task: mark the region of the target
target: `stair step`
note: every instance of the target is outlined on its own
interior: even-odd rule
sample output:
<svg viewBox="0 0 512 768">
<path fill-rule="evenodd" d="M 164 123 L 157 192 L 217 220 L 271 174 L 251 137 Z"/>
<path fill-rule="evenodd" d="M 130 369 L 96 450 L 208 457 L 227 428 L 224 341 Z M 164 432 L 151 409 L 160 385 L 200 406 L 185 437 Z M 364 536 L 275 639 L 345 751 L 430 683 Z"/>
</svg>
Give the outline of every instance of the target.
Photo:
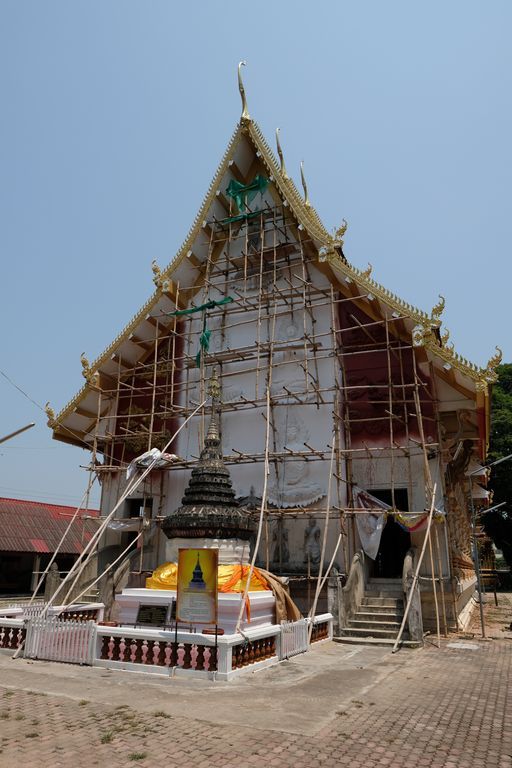
<svg viewBox="0 0 512 768">
<path fill-rule="evenodd" d="M 374 611 L 359 609 L 353 618 L 358 620 L 367 621 L 395 621 L 401 622 L 403 617 L 403 613 L 399 611 L 390 611 L 385 609 Z M 367 608 L 367 606 L 362 606 L 362 608 Z"/>
<path fill-rule="evenodd" d="M 348 623 L 351 629 L 365 629 L 388 630 L 397 633 L 400 627 L 400 621 L 388 621 L 362 620 L 358 618 L 350 619 Z"/>
<path fill-rule="evenodd" d="M 345 635 L 333 637 L 333 641 L 338 643 L 354 645 L 367 645 L 391 647 L 394 645 L 395 639 L 382 638 L 364 637 L 366 638 Z M 407 640 L 401 640 L 399 647 L 411 648 L 412 649 L 422 647 L 422 643 L 418 641 L 413 641 L 405 639 Z"/>
<path fill-rule="evenodd" d="M 403 604 L 403 600 L 399 598 L 387 597 L 383 597 L 375 595 L 365 595 L 362 600 L 361 604 L 367 607 L 378 608 L 401 608 Z"/>
<path fill-rule="evenodd" d="M 361 604 L 358 609 L 358 612 L 377 614 L 386 614 L 403 615 L 403 606 L 399 605 L 387 606 L 380 605 L 376 605 L 369 603 L 371 604 Z"/>
<path fill-rule="evenodd" d="M 376 597 L 381 597 L 385 600 L 403 600 L 403 596 L 402 592 L 388 592 L 387 590 L 377 589 L 373 592 L 368 592 L 368 590 L 364 593 L 366 598 L 367 597 L 372 599 Z"/>
<path fill-rule="evenodd" d="M 344 636 L 361 637 L 368 637 L 383 638 L 396 639 L 398 632 L 398 628 L 394 629 L 357 628 L 351 627 L 343 627 L 341 631 Z"/>
</svg>

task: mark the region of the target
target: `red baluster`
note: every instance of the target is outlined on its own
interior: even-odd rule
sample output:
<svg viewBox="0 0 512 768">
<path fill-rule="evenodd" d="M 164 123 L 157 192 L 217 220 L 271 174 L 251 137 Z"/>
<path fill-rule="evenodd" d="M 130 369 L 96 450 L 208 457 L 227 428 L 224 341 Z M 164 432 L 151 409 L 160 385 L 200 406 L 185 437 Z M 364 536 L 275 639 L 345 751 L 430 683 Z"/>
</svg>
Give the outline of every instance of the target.
<svg viewBox="0 0 512 768">
<path fill-rule="evenodd" d="M 201 645 L 197 645 L 196 668 L 196 670 L 203 670 L 205 665 L 205 657 L 204 659 L 205 646 Z"/>
<path fill-rule="evenodd" d="M 192 646 L 190 643 L 184 643 L 183 669 L 190 669 L 191 667 L 191 654 Z"/>
</svg>

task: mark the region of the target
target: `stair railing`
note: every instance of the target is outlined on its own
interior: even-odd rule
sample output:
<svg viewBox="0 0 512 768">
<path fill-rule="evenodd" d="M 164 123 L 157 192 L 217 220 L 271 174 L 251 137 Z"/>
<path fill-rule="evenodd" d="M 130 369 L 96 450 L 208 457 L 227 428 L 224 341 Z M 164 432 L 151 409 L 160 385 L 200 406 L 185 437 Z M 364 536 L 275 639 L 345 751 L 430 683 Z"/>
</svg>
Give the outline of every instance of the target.
<svg viewBox="0 0 512 768">
<path fill-rule="evenodd" d="M 354 617 L 362 603 L 365 593 L 366 584 L 369 578 L 371 563 L 361 548 L 353 557 L 347 581 L 341 592 L 340 621 L 340 626 L 347 626 L 348 622 Z"/>
<path fill-rule="evenodd" d="M 423 642 L 423 627 L 420 588 L 418 580 L 414 578 L 415 570 L 417 565 L 416 560 L 416 547 L 411 547 L 407 552 L 404 559 L 402 575 L 402 584 L 404 595 L 404 605 L 410 605 L 407 617 L 407 628 L 410 639 L 417 642 Z"/>
</svg>

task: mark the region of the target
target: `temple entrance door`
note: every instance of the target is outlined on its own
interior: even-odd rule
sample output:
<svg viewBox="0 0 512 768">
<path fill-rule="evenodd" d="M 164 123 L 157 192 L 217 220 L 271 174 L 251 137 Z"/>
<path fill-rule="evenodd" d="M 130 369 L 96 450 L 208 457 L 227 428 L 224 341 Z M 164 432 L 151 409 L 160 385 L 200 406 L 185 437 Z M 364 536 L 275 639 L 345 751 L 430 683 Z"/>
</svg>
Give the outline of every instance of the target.
<svg viewBox="0 0 512 768">
<path fill-rule="evenodd" d="M 382 578 L 401 578 L 404 558 L 411 545 L 410 534 L 397 524 L 392 516 L 389 516 L 382 533 L 379 549 L 372 571 L 372 576 Z M 406 489 L 395 489 L 395 506 L 402 511 L 408 511 L 408 495 Z M 392 501 L 391 490 L 375 490 L 371 489 L 371 494 L 382 501 L 391 505 Z"/>
</svg>

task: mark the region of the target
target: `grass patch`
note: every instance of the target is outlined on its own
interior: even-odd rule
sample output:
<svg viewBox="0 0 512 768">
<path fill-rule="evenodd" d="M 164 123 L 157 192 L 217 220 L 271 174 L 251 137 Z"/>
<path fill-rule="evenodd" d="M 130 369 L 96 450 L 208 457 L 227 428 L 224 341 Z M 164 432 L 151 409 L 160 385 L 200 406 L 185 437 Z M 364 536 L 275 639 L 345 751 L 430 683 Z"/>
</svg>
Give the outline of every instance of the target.
<svg viewBox="0 0 512 768">
<path fill-rule="evenodd" d="M 145 759 L 147 757 L 147 753 L 145 752 L 133 752 L 128 755 L 128 759 L 131 761 L 137 761 Z"/>
<path fill-rule="evenodd" d="M 89 702 L 89 701 L 84 699 L 82 699 L 78 702 L 79 706 L 85 706 L 90 703 Z"/>
<path fill-rule="evenodd" d="M 21 713 L 17 713 L 15 717 L 15 720 L 20 721 L 25 719 L 25 716 Z"/>
<path fill-rule="evenodd" d="M 111 743 L 114 735 L 112 730 L 103 733 L 100 740 L 102 744 L 104 744 Z"/>
<path fill-rule="evenodd" d="M 123 704 L 124 705 L 120 705 L 115 708 L 116 711 L 128 709 L 130 708 L 129 705 Z"/>
<path fill-rule="evenodd" d="M 35 731 L 33 732 L 29 732 L 25 734 L 25 738 L 35 738 L 39 736 L 39 733 Z"/>
<path fill-rule="evenodd" d="M 1 719 L 5 720 L 10 718 L 10 711 L 7 709 L 5 710 L 0 711 L 0 719 Z"/>
<path fill-rule="evenodd" d="M 13 696 L 14 695 L 14 691 L 12 691 L 8 690 L 3 693 L 3 698 L 8 698 Z"/>
<path fill-rule="evenodd" d="M 170 718 L 171 716 L 165 712 L 161 710 L 157 710 L 159 711 L 155 711 L 152 713 L 154 717 L 165 718 Z"/>
</svg>

